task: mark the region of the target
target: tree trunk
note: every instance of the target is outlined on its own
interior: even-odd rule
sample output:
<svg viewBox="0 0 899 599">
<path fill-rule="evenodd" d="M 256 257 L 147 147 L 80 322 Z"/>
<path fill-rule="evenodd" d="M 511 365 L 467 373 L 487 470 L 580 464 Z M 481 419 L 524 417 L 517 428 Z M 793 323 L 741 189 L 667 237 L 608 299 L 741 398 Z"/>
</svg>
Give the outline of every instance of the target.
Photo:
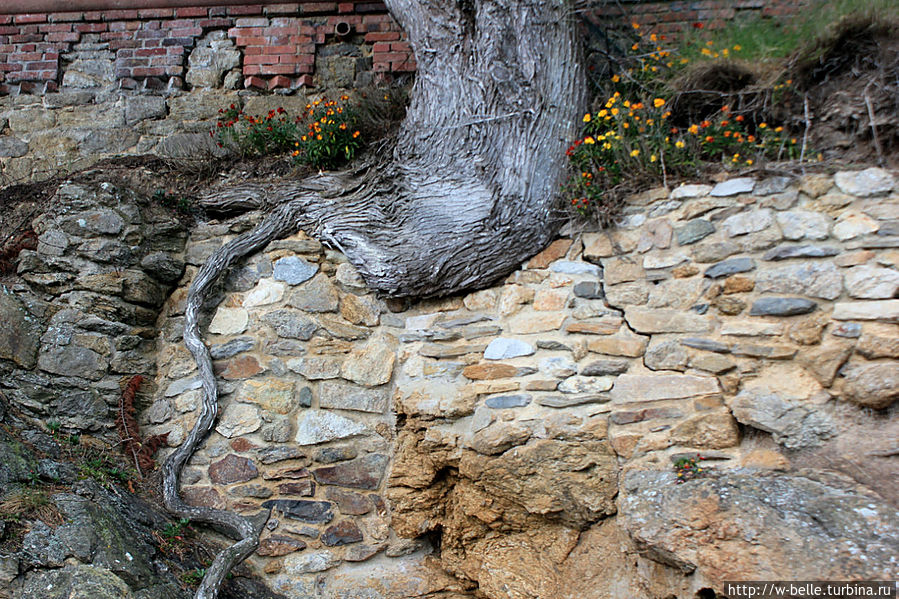
<svg viewBox="0 0 899 599">
<path fill-rule="evenodd" d="M 234 261 L 265 246 L 268 241 L 302 229 L 344 253 L 371 289 L 396 297 L 440 296 L 487 285 L 512 271 L 549 242 L 563 219 L 554 211 L 558 188 L 565 171 L 565 148 L 576 131 L 586 97 L 574 14 L 565 0 L 385 0 L 389 10 L 408 35 L 418 66 L 409 110 L 388 159 L 350 171 L 322 174 L 300 182 L 242 186 L 216 192 L 201 201 L 207 209 L 230 212 L 263 207 L 270 213 L 258 227 L 220 248 L 199 271 L 188 294 L 184 341 L 196 359 L 203 380 L 204 400 L 201 415 L 186 441 L 168 458 L 163 468 L 165 505 L 175 514 L 218 525 L 240 541 L 217 558 L 196 597 L 214 598 L 227 571 L 256 548 L 260 527 L 235 514 L 187 506 L 178 497 L 180 470 L 213 427 L 218 407 L 210 357 L 198 331 L 199 309 L 215 281 Z"/>
</svg>

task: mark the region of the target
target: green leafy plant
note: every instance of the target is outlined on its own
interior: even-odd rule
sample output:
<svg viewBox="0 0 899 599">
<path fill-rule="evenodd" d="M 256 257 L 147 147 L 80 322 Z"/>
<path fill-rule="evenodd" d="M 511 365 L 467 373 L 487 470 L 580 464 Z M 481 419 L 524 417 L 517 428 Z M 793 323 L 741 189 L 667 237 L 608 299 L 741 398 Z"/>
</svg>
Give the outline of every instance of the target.
<svg viewBox="0 0 899 599">
<path fill-rule="evenodd" d="M 182 214 L 191 214 L 195 212 L 195 208 L 193 200 L 187 196 L 180 195 L 173 192 L 160 189 L 156 189 L 152 195 L 152 199 L 161 205 L 173 209 Z"/>
<path fill-rule="evenodd" d="M 180 578 L 181 582 L 190 586 L 196 586 L 201 583 L 206 572 L 206 568 L 193 568 L 195 569 L 188 570 L 181 573 Z"/>
<path fill-rule="evenodd" d="M 355 118 L 353 112 L 345 102 L 350 98 L 344 95 L 337 101 L 322 99 L 306 105 L 306 111 L 297 120 L 303 127 L 304 132 L 296 143 L 292 155 L 297 162 L 307 164 L 314 168 L 323 169 L 332 168 L 353 159 L 361 145 L 361 132 L 355 126 Z"/>
<path fill-rule="evenodd" d="M 190 526 L 190 519 L 183 518 L 168 524 L 161 530 L 156 530 L 152 531 L 152 535 L 163 553 L 176 556 L 182 558 L 187 554 L 189 547 L 189 538 L 192 534 L 193 530 Z"/>
</svg>

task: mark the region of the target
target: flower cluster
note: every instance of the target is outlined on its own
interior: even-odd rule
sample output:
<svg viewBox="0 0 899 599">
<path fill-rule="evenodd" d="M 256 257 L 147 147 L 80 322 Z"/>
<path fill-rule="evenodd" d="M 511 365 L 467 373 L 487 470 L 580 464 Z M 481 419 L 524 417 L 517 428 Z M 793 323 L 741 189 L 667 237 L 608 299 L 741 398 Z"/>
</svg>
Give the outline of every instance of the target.
<svg viewBox="0 0 899 599">
<path fill-rule="evenodd" d="M 263 117 L 246 114 L 233 103 L 226 109 L 220 109 L 215 131 L 209 134 L 216 136 L 219 147 L 228 147 L 246 156 L 275 154 L 288 151 L 293 145 L 296 138 L 297 130 L 295 123 L 290 119 L 282 107 L 270 111 Z"/>
<path fill-rule="evenodd" d="M 361 145 L 360 132 L 355 126 L 355 119 L 345 103 L 350 97 L 344 95 L 340 97 L 340 102 L 326 99 L 318 100 L 306 105 L 306 110 L 297 120 L 297 125 L 304 124 L 303 132 L 295 142 L 292 155 L 296 160 L 320 169 L 333 167 L 341 163 L 352 159 Z"/>
<path fill-rule="evenodd" d="M 352 159 L 362 144 L 361 133 L 355 126 L 355 119 L 347 103 L 349 96 L 342 96 L 338 102 L 326 99 L 317 100 L 307 105 L 302 115 L 292 119 L 282 106 L 271 110 L 264 116 L 250 115 L 234 104 L 220 110 L 215 129 L 209 133 L 215 137 L 220 147 L 226 147 L 246 156 L 290 153 L 294 161 L 320 169 L 332 168 Z"/>
</svg>

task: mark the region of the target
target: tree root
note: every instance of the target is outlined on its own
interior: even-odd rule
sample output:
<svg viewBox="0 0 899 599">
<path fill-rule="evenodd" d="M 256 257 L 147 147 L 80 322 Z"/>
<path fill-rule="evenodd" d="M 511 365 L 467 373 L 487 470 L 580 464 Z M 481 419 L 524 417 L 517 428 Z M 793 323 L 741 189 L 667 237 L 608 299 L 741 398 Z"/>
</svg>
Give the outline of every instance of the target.
<svg viewBox="0 0 899 599">
<path fill-rule="evenodd" d="M 290 228 L 286 210 L 276 210 L 253 230 L 239 236 L 215 252 L 198 272 L 190 287 L 185 314 L 184 341 L 197 363 L 203 391 L 203 401 L 199 417 L 187 438 L 166 460 L 162 467 L 162 481 L 163 501 L 167 510 L 176 516 L 211 525 L 238 541 L 218 554 L 206 572 L 194 599 L 213 599 L 217 596 L 222 583 L 231 568 L 246 559 L 258 547 L 261 531 L 270 516 L 270 510 L 254 524 L 251 520 L 227 511 L 207 507 L 191 506 L 183 502 L 178 493 L 180 474 L 185 464 L 212 430 L 218 411 L 218 397 L 210 353 L 200 337 L 198 325 L 200 310 L 211 288 L 226 269 L 237 260 L 264 247 L 270 241 L 284 235 Z"/>
</svg>

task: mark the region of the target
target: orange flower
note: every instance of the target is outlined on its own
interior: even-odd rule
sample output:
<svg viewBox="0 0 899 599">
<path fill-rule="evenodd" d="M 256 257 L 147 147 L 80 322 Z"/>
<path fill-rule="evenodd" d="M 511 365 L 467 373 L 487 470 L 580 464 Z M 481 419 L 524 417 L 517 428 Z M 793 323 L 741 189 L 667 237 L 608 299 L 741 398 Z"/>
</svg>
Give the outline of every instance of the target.
<svg viewBox="0 0 899 599">
<path fill-rule="evenodd" d="M 714 137 L 712 136 L 708 136 L 705 138 L 705 142 L 710 143 L 714 141 Z"/>
<path fill-rule="evenodd" d="M 742 115 L 737 115 L 734 119 L 738 122 L 743 122 L 744 120 L 744 116 Z"/>
<path fill-rule="evenodd" d="M 665 105 L 665 100 L 661 98 L 655 98 L 653 102 L 654 107 L 659 108 Z"/>
</svg>

